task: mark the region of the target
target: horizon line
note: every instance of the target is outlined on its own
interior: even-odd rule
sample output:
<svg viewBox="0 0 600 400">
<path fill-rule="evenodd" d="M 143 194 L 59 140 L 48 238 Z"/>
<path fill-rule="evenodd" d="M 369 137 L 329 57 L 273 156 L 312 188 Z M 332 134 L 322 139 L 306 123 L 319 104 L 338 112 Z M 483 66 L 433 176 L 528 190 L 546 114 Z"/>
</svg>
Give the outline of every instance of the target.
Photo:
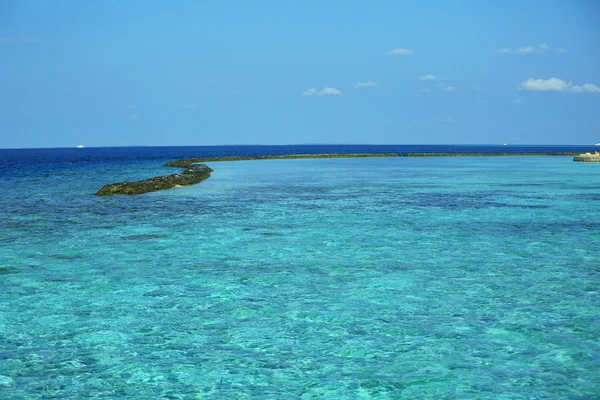
<svg viewBox="0 0 600 400">
<path fill-rule="evenodd" d="M 50 147 L 16 147 L 0 148 L 0 150 L 17 150 L 26 149 L 30 150 L 43 149 L 75 149 L 79 150 L 86 149 L 117 148 L 144 148 L 149 147 L 153 148 L 166 147 L 171 147 L 175 148 L 180 147 L 262 147 L 304 146 L 498 146 L 502 147 L 519 146 L 597 146 L 597 143 L 583 144 L 521 144 L 515 143 L 511 144 L 503 143 L 474 143 L 464 144 L 448 143 L 426 144 L 388 144 L 356 143 L 295 143 L 293 144 L 227 144 L 193 145 L 107 145 L 84 147 L 71 146 L 69 147 L 62 146 Z"/>
</svg>

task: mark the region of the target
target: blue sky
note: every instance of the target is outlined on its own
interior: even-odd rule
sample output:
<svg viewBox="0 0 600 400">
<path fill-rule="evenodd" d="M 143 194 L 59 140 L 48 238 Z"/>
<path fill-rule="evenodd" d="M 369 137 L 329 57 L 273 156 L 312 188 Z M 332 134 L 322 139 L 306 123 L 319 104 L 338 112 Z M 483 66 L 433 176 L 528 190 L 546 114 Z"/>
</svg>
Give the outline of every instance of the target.
<svg viewBox="0 0 600 400">
<path fill-rule="evenodd" d="M 0 0 L 0 148 L 132 145 L 295 144 L 306 143 L 441 144 L 588 144 L 600 141 L 600 1 L 312 1 L 54 1 Z"/>
</svg>

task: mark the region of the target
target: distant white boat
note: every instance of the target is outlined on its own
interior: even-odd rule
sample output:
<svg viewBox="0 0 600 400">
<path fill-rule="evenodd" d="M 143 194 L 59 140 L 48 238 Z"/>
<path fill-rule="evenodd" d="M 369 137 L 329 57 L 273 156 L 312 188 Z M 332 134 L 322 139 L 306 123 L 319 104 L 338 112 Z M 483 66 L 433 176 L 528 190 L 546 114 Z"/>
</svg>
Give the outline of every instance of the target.
<svg viewBox="0 0 600 400">
<path fill-rule="evenodd" d="M 76 148 L 84 148 L 84 146 L 82 145 L 77 145 Z"/>
<path fill-rule="evenodd" d="M 600 146 L 600 142 L 599 142 L 594 145 L 596 146 Z"/>
<path fill-rule="evenodd" d="M 506 146 L 509 144 L 505 143 L 502 145 Z"/>
</svg>

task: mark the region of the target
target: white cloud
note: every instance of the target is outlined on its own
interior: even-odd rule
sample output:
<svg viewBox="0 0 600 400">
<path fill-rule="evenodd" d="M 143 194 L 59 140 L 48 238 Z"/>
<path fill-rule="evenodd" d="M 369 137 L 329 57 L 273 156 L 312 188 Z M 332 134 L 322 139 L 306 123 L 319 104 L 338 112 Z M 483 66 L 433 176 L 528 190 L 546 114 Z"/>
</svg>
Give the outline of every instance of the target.
<svg viewBox="0 0 600 400">
<path fill-rule="evenodd" d="M 423 80 L 441 80 L 445 78 L 434 76 L 436 75 L 429 74 L 427 75 L 422 76 L 418 79 Z"/>
<path fill-rule="evenodd" d="M 310 96 L 314 95 L 317 91 L 317 89 L 315 88 L 311 88 L 309 89 L 304 92 L 303 93 L 304 96 Z"/>
<path fill-rule="evenodd" d="M 600 92 L 600 87 L 597 86 L 593 84 L 592 84 L 587 83 L 580 86 L 579 85 L 575 85 L 570 87 L 570 91 L 579 93 L 584 92 L 594 93 L 595 92 Z"/>
<path fill-rule="evenodd" d="M 522 104 L 523 102 L 524 101 L 520 99 L 516 99 L 511 102 L 514 104 Z"/>
<path fill-rule="evenodd" d="M 436 86 L 440 87 L 444 87 L 446 84 L 443 82 L 440 83 Z"/>
<path fill-rule="evenodd" d="M 398 48 L 396 49 L 390 50 L 387 54 L 387 55 L 396 56 L 409 56 L 414 54 L 415 53 L 413 50 L 409 49 Z"/>
<path fill-rule="evenodd" d="M 335 88 L 325 87 L 318 93 L 318 96 L 326 96 L 331 95 L 338 96 L 342 95 L 342 92 L 339 90 Z"/>
<path fill-rule="evenodd" d="M 428 93 L 432 90 L 428 88 L 422 88 L 424 89 L 419 89 L 419 92 L 423 92 Z"/>
<path fill-rule="evenodd" d="M 193 109 L 197 108 L 197 105 L 195 104 L 184 104 L 179 106 L 181 107 L 179 108 L 188 109 Z"/>
<path fill-rule="evenodd" d="M 520 82 L 520 89 L 531 91 L 544 91 L 567 92 L 581 93 L 584 92 L 592 93 L 596 92 L 600 92 L 600 87 L 594 84 L 588 83 L 581 85 L 574 85 L 570 82 L 554 77 L 553 77 L 546 80 L 530 78 L 526 81 Z"/>
<path fill-rule="evenodd" d="M 521 82 L 520 87 L 525 90 L 534 91 L 565 91 L 569 88 L 570 84 L 563 80 L 553 77 L 547 80 L 530 78 L 526 81 Z"/>
<path fill-rule="evenodd" d="M 455 91 L 455 88 L 452 86 L 448 86 L 444 88 L 446 89 L 444 90 L 449 91 Z"/>
<path fill-rule="evenodd" d="M 531 45 L 515 49 L 509 48 L 502 48 L 496 51 L 496 54 L 506 55 L 507 54 L 522 55 L 538 53 L 538 54 L 545 53 L 549 51 L 554 51 L 564 53 L 566 53 L 566 49 L 562 48 L 556 49 L 551 48 L 545 41 L 537 46 L 531 46 Z"/>
<path fill-rule="evenodd" d="M 369 82 L 359 82 L 357 83 L 352 87 L 357 88 L 365 88 L 374 87 L 378 86 L 378 84 L 372 81 L 367 81 Z"/>
<path fill-rule="evenodd" d="M 587 83 L 587 84 L 582 85 L 584 91 L 589 92 L 600 92 L 600 87 L 599 87 L 596 85 Z"/>
<path fill-rule="evenodd" d="M 523 47 L 516 50 L 515 49 L 515 54 L 529 54 L 534 52 L 534 48 L 531 46 L 526 46 L 528 47 Z"/>
</svg>

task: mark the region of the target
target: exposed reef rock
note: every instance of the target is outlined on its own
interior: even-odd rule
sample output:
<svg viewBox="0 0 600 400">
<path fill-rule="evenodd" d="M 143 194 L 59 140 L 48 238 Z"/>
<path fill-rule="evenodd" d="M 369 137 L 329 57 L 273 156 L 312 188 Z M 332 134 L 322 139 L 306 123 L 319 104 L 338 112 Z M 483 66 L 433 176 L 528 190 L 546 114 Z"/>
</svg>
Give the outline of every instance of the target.
<svg viewBox="0 0 600 400">
<path fill-rule="evenodd" d="M 460 156 L 466 156 L 470 157 L 477 156 L 573 156 L 579 153 L 565 152 L 555 152 L 551 153 L 406 153 L 402 156 L 409 157 L 437 157 Z"/>
<path fill-rule="evenodd" d="M 208 178 L 213 170 L 207 166 L 202 164 L 198 165 L 190 164 L 184 172 L 170 175 L 154 177 L 149 179 L 138 181 L 109 184 L 102 187 L 96 194 L 99 196 L 110 196 L 120 194 L 133 195 L 157 191 L 159 190 L 168 189 L 179 186 L 184 186 L 198 183 Z"/>
<path fill-rule="evenodd" d="M 397 153 L 360 153 L 356 154 L 300 154 L 278 155 L 250 156 L 235 156 L 215 157 L 193 158 L 183 159 L 169 162 L 165 164 L 165 166 L 186 168 L 195 163 L 202 162 L 236 161 L 261 160 L 284 159 L 302 159 L 325 158 L 354 158 L 377 157 L 398 157 L 401 155 Z"/>
<path fill-rule="evenodd" d="M 95 195 L 102 196 L 110 196 L 118 194 L 134 195 L 198 183 L 208 178 L 213 170 L 204 164 L 195 164 L 199 162 L 233 161 L 250 160 L 283 159 L 324 158 L 350 158 L 373 157 L 399 157 L 400 155 L 395 153 L 373 154 L 305 154 L 283 155 L 247 156 L 209 157 L 183 159 L 166 163 L 165 166 L 174 167 L 185 168 L 184 173 L 156 177 L 140 181 L 118 183 L 106 185 L 99 190 Z"/>
<path fill-rule="evenodd" d="M 573 160 L 577 162 L 600 162 L 600 153 L 596 152 L 597 153 L 588 153 L 576 155 Z"/>
<path fill-rule="evenodd" d="M 118 183 L 106 185 L 95 194 L 101 196 L 109 196 L 119 194 L 134 195 L 198 183 L 208 178 L 213 170 L 204 164 L 195 164 L 203 162 L 258 160 L 298 159 L 333 158 L 361 158 L 384 157 L 437 157 L 460 156 L 576 156 L 574 161 L 600 161 L 600 157 L 583 155 L 577 153 L 559 152 L 552 153 L 406 153 L 402 154 L 396 153 L 366 153 L 344 154 L 299 154 L 277 155 L 207 157 L 182 159 L 166 163 L 165 166 L 185 168 L 184 172 L 176 174 L 156 177 L 140 181 Z"/>
</svg>

